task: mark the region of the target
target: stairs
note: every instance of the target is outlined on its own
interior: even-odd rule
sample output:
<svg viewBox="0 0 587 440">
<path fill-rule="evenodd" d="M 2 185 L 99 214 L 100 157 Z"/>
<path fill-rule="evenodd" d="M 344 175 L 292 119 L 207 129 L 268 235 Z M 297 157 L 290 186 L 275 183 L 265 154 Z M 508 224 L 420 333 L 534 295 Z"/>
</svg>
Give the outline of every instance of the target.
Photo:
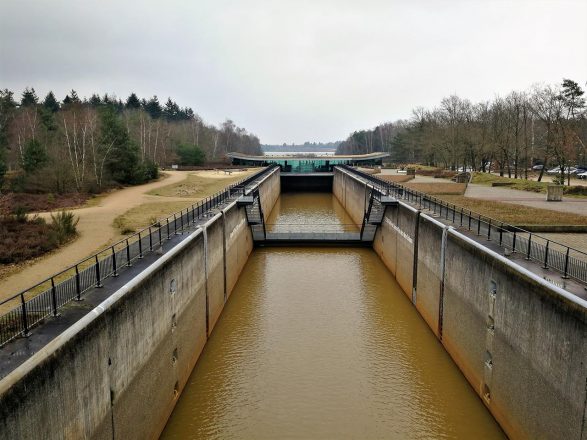
<svg viewBox="0 0 587 440">
<path fill-rule="evenodd" d="M 266 233 L 263 213 L 258 188 L 255 188 L 251 193 L 240 198 L 238 204 L 245 207 L 247 222 L 251 228 L 253 239 L 253 241 L 263 241 L 266 237 Z"/>
<path fill-rule="evenodd" d="M 382 223 L 385 212 L 385 206 L 381 201 L 381 194 L 377 191 L 371 188 L 369 199 L 369 203 L 366 211 L 364 215 L 361 231 L 361 240 L 372 242 L 374 238 L 378 226 Z"/>
</svg>

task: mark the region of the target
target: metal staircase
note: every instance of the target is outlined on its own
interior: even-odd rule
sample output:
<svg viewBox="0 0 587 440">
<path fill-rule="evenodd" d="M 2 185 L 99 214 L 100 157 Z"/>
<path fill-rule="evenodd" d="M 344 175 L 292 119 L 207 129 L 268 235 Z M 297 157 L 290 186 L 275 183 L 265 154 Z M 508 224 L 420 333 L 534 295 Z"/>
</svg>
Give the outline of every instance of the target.
<svg viewBox="0 0 587 440">
<path fill-rule="evenodd" d="M 373 242 L 378 226 L 382 224 L 385 213 L 386 206 L 393 206 L 398 204 L 397 200 L 388 196 L 389 195 L 384 194 L 378 189 L 370 187 L 369 196 L 369 202 L 363 218 L 360 236 L 361 241 Z"/>
<path fill-rule="evenodd" d="M 252 192 L 239 198 L 237 204 L 245 207 L 246 216 L 248 224 L 251 228 L 253 239 L 254 242 L 266 240 L 266 231 L 263 212 L 258 188 L 255 188 Z"/>
</svg>

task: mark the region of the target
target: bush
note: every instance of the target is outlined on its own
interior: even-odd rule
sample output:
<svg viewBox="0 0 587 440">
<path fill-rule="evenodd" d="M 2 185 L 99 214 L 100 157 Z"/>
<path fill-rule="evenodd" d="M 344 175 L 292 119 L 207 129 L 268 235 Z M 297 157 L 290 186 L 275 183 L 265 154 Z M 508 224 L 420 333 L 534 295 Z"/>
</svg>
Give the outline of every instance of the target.
<svg viewBox="0 0 587 440">
<path fill-rule="evenodd" d="M 52 223 L 51 228 L 52 232 L 51 237 L 55 244 L 60 245 L 65 243 L 77 235 L 77 226 L 79 219 L 72 212 L 62 211 L 56 214 L 51 214 Z"/>
</svg>

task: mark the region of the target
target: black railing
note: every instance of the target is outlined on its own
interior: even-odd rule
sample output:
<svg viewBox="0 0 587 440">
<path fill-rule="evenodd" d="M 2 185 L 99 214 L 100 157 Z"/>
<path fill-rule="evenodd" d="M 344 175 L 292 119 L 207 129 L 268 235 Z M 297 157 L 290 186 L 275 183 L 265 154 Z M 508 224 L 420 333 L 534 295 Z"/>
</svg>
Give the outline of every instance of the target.
<svg viewBox="0 0 587 440">
<path fill-rule="evenodd" d="M 170 240 L 174 235 L 182 233 L 197 221 L 206 217 L 210 210 L 230 201 L 246 192 L 248 186 L 271 172 L 277 166 L 273 166 L 264 169 L 255 174 L 216 193 L 142 230 L 79 262 L 19 293 L 1 302 L 0 308 L 9 310 L 0 316 L 0 347 L 18 336 L 27 336 L 31 328 L 50 316 L 58 316 L 59 309 L 73 300 L 81 300 L 83 295 L 91 289 L 102 287 L 105 278 L 118 276 L 121 271 L 146 255 L 159 249 L 165 241 Z"/>
<path fill-rule="evenodd" d="M 545 269 L 552 269 L 561 273 L 563 278 L 572 278 L 582 283 L 587 283 L 587 254 L 519 227 L 513 226 L 455 205 L 420 191 L 410 189 L 397 183 L 384 181 L 372 175 L 345 165 L 339 165 L 339 167 L 357 175 L 367 181 L 379 192 L 408 202 L 431 212 L 433 216 L 438 217 L 458 227 L 462 227 L 489 241 L 496 241 L 506 252 L 517 253 L 540 264 Z"/>
</svg>

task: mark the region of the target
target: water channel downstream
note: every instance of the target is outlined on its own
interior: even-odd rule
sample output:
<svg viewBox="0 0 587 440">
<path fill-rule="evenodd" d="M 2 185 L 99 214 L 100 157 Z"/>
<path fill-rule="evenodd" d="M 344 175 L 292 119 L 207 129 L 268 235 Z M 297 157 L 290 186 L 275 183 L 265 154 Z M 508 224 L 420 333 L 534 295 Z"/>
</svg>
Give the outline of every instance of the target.
<svg viewBox="0 0 587 440">
<path fill-rule="evenodd" d="M 253 252 L 194 370 L 162 435 L 163 439 L 386 438 L 505 438 L 504 434 L 373 250 L 360 248 L 261 248 Z M 276 207 L 275 222 L 297 223 L 286 213 L 296 207 L 311 216 L 312 205 L 330 206 L 330 214 L 318 209 L 320 222 L 344 225 L 349 219 L 330 194 L 289 194 Z"/>
</svg>

